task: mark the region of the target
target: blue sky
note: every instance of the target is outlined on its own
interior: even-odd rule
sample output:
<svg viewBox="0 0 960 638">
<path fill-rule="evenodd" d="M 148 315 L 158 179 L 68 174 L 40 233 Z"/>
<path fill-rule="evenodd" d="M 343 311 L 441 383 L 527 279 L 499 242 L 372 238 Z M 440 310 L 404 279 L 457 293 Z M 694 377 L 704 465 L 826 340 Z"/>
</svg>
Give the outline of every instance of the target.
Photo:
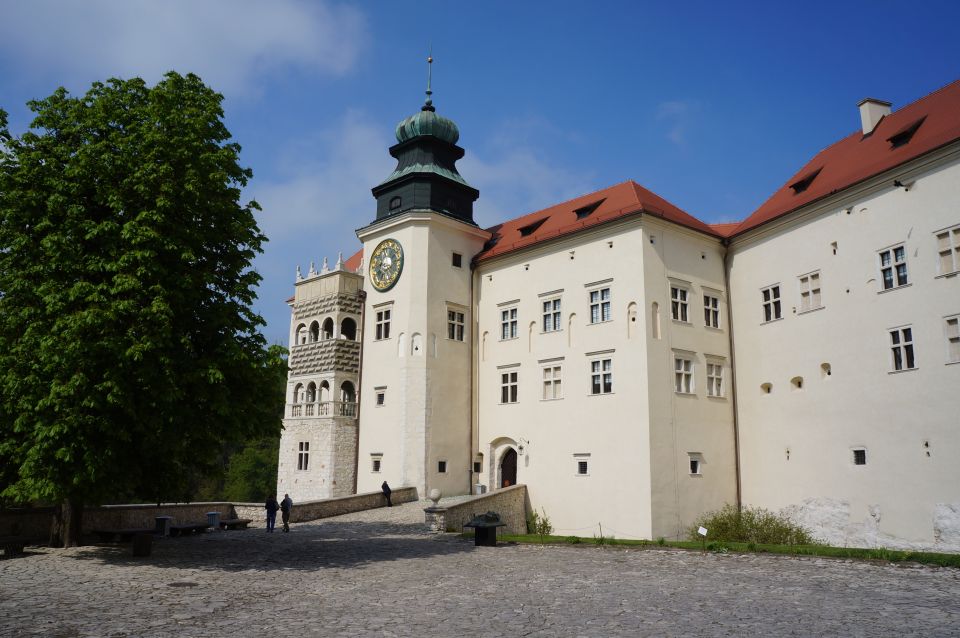
<svg viewBox="0 0 960 638">
<path fill-rule="evenodd" d="M 465 2 L 441 1 L 344 3 L 330 0 L 170 0 L 0 1 L 0 107 L 10 112 L 12 132 L 21 134 L 30 123 L 25 101 L 49 95 L 58 85 L 82 94 L 95 79 L 140 76 L 153 83 L 166 71 L 194 72 L 225 96 L 226 121 L 255 176 L 245 195 L 264 206 L 259 221 L 270 240 L 255 266 L 264 278 L 256 308 L 266 320 L 268 341 L 287 342 L 289 310 L 283 301 L 291 294 L 295 267 L 351 255 L 359 245 L 353 232 L 373 220 L 375 208 L 370 189 L 394 168 L 388 153 L 395 124 L 422 105 L 428 46 L 434 47 L 434 99 L 439 113 L 456 120 L 467 155 L 458 165 L 464 177 L 481 192 L 475 218 L 483 227 L 631 178 L 708 223 L 743 219 L 819 150 L 860 127 L 856 102 L 868 96 L 892 101 L 896 109 L 960 77 L 960 3 L 954 2 L 625 2 Z"/>
</svg>

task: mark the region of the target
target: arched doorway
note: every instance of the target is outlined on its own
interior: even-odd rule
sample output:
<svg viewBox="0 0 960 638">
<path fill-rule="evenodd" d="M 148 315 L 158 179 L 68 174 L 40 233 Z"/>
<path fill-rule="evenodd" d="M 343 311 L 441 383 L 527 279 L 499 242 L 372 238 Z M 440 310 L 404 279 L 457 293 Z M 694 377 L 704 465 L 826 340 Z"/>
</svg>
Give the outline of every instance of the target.
<svg viewBox="0 0 960 638">
<path fill-rule="evenodd" d="M 503 456 L 500 465 L 500 488 L 516 485 L 517 481 L 517 453 L 513 448 L 509 448 Z"/>
</svg>

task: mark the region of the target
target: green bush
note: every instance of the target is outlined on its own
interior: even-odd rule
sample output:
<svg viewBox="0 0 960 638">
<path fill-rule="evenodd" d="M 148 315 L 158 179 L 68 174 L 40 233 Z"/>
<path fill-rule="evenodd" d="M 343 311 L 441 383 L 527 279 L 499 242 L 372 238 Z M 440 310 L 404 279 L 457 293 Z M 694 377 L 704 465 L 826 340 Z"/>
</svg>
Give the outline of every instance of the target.
<svg viewBox="0 0 960 638">
<path fill-rule="evenodd" d="M 802 526 L 793 522 L 784 515 L 773 513 L 766 509 L 745 507 L 739 510 L 733 505 L 727 504 L 720 510 L 702 515 L 691 527 L 688 532 L 689 540 L 701 540 L 697 529 L 702 526 L 708 530 L 708 539 L 735 542 L 784 545 L 808 545 L 817 543 L 810 531 Z"/>
</svg>

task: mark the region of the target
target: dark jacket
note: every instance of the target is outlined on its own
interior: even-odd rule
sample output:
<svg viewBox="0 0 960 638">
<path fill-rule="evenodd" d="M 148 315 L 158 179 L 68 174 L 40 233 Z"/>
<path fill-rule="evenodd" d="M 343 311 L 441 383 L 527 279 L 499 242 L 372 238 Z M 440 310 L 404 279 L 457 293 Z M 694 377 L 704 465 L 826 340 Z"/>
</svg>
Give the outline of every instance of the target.
<svg viewBox="0 0 960 638">
<path fill-rule="evenodd" d="M 275 513 L 279 509 L 279 505 L 277 501 L 274 497 L 271 497 L 266 500 L 265 507 L 268 513 Z"/>
</svg>

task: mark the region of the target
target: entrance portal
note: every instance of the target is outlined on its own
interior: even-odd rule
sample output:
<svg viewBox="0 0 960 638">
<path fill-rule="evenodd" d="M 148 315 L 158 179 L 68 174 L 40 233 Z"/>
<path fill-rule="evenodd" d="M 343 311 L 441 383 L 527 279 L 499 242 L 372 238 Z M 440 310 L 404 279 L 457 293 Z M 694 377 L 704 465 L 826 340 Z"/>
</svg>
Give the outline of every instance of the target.
<svg viewBox="0 0 960 638">
<path fill-rule="evenodd" d="M 517 452 L 511 447 L 503 456 L 500 465 L 500 487 L 502 488 L 511 486 L 516 484 L 517 480 Z"/>
</svg>

